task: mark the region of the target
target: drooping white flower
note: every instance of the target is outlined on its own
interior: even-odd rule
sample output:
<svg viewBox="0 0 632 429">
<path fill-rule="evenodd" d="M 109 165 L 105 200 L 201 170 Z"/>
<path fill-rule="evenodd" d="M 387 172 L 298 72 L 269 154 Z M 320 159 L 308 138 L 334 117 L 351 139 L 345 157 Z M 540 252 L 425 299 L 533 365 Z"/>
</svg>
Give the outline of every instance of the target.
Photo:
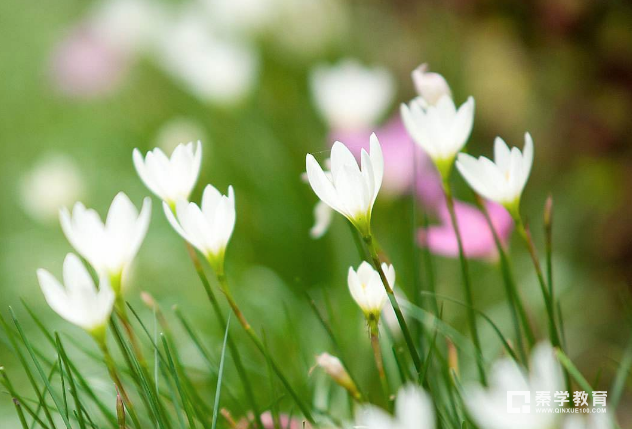
<svg viewBox="0 0 632 429">
<path fill-rule="evenodd" d="M 428 105 L 434 105 L 445 95 L 451 98 L 451 91 L 449 86 L 445 79 L 440 74 L 428 71 L 428 64 L 424 63 L 415 69 L 412 73 L 412 79 L 418 94 Z"/>
<path fill-rule="evenodd" d="M 76 255 L 69 253 L 66 257 L 63 264 L 63 286 L 51 273 L 44 269 L 38 269 L 37 274 L 40 286 L 47 302 L 53 310 L 63 318 L 95 335 L 101 335 L 111 315 L 115 299 L 115 295 L 106 276 L 101 276 L 98 291 L 93 280 L 85 267 Z"/>
<path fill-rule="evenodd" d="M 368 262 L 363 261 L 358 268 L 357 272 L 350 266 L 348 273 L 348 287 L 353 298 L 362 310 L 366 316 L 372 320 L 378 320 L 382 309 L 388 298 L 386 291 L 379 274 Z M 390 287 L 393 288 L 395 284 L 395 271 L 392 265 L 382 263 L 382 269 L 385 274 Z"/>
<path fill-rule="evenodd" d="M 236 219 L 234 190 L 230 185 L 228 189 L 228 195 L 222 195 L 216 188 L 209 184 L 205 188 L 202 198 L 201 207 L 194 203 L 180 200 L 176 203 L 175 216 L 172 210 L 167 204 L 163 203 L 164 211 L 173 228 L 187 241 L 201 252 L 211 262 L 222 262 L 225 250 L 234 229 Z"/>
<path fill-rule="evenodd" d="M 347 59 L 333 66 L 319 65 L 310 76 L 312 93 L 319 111 L 332 129 L 363 129 L 374 125 L 383 114 L 391 102 L 395 91 L 394 79 L 386 69 L 380 68 L 366 68 L 354 60 Z"/>
<path fill-rule="evenodd" d="M 361 168 L 348 148 L 342 142 L 335 142 L 331 151 L 331 172 L 325 172 L 310 153 L 306 158 L 306 167 L 309 183 L 318 197 L 332 208 L 347 217 L 363 234 L 368 234 L 372 209 L 382 183 L 384 164 L 380 145 L 376 135 L 372 134 L 370 140 L 370 155 L 363 149 L 361 155 Z"/>
<path fill-rule="evenodd" d="M 200 170 L 202 154 L 201 141 L 196 143 L 180 144 L 174 150 L 169 159 L 159 147 L 149 151 L 144 159 L 139 149 L 134 149 L 133 154 L 134 165 L 141 179 L 154 194 L 172 206 L 180 199 L 187 200 L 196 183 Z"/>
<path fill-rule="evenodd" d="M 73 204 L 83 195 L 85 191 L 81 172 L 73 159 L 61 154 L 54 154 L 44 156 L 22 179 L 20 185 L 20 195 L 25 211 L 34 219 L 41 222 L 47 222 L 57 218 L 61 207 Z"/>
<path fill-rule="evenodd" d="M 150 220 L 151 210 L 151 201 L 149 197 L 145 198 L 140 214 L 126 194 L 120 192 L 115 197 L 110 207 L 105 224 L 95 210 L 86 208 L 80 201 L 75 204 L 71 213 L 65 208 L 61 210 L 60 215 L 61 226 L 68 240 L 78 253 L 86 259 L 100 275 L 106 275 L 110 276 L 115 293 L 120 293 L 120 278 L 123 272 L 130 264 L 136 255 L 146 235 Z"/>
<path fill-rule="evenodd" d="M 456 154 L 463 148 L 472 131 L 474 112 L 474 99 L 471 97 L 462 105 L 457 110 L 453 101 L 449 95 L 442 95 L 435 105 L 428 105 L 418 98 L 411 101 L 408 105 L 402 103 L 401 110 L 401 116 L 408 132 L 413 139 L 433 160 L 443 177 L 446 178 L 450 171 Z"/>
<path fill-rule="evenodd" d="M 435 429 L 435 419 L 433 406 L 429 395 L 418 386 L 410 384 L 401 388 L 398 392 L 395 407 L 395 416 L 391 416 L 381 408 L 372 405 L 361 407 L 356 416 L 356 423 L 355 427 L 361 427 L 367 429 Z"/>
<path fill-rule="evenodd" d="M 525 144 L 522 153 L 516 146 L 510 150 L 506 143 L 499 137 L 496 138 L 494 148 L 494 162 L 485 157 L 475 158 L 467 154 L 459 154 L 457 162 L 457 168 L 468 183 L 475 191 L 485 198 L 504 205 L 513 215 L 517 209 L 522 192 L 529 177 L 533 161 L 533 143 L 530 133 L 525 133 Z"/>
<path fill-rule="evenodd" d="M 340 360 L 335 356 L 326 353 L 322 353 L 316 356 L 316 365 L 321 368 L 338 384 L 347 390 L 355 397 L 359 397 L 359 393 L 355 384 Z"/>
<path fill-rule="evenodd" d="M 537 413 L 534 408 L 528 413 L 510 413 L 508 409 L 508 391 L 529 391 L 532 399 L 531 408 L 535 407 L 536 392 L 541 391 L 551 392 L 551 397 L 557 391 L 563 391 L 564 384 L 561 366 L 556 358 L 554 349 L 547 343 L 539 343 L 532 353 L 530 373 L 526 373 L 515 361 L 505 358 L 496 362 L 492 369 L 488 388 L 477 385 L 466 386 L 464 398 L 467 409 L 474 420 L 481 429 L 538 429 L 555 427 L 558 417 L 555 413 Z"/>
</svg>

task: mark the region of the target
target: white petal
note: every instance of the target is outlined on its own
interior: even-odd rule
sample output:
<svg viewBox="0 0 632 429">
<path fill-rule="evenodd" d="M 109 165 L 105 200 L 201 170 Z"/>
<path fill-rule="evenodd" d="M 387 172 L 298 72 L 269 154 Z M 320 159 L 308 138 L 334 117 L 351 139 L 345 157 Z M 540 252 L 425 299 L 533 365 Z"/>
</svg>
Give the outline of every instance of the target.
<svg viewBox="0 0 632 429">
<path fill-rule="evenodd" d="M 315 224 L 310 230 L 310 236 L 315 239 L 322 237 L 328 229 L 331 223 L 333 211 L 326 203 L 320 201 L 315 205 L 314 210 Z"/>
</svg>

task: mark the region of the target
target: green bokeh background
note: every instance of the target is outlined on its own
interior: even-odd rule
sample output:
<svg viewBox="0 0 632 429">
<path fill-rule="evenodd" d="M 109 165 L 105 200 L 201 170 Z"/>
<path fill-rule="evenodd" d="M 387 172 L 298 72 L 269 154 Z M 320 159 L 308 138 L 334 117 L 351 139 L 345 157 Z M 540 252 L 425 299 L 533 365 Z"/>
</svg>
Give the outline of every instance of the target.
<svg viewBox="0 0 632 429">
<path fill-rule="evenodd" d="M 82 202 L 104 214 L 116 192 L 125 191 L 138 206 L 148 192 L 135 173 L 131 157 L 133 148 L 152 149 L 160 126 L 177 117 L 199 122 L 205 134 L 203 168 L 193 199 L 197 201 L 206 182 L 224 190 L 232 183 L 237 197 L 237 225 L 228 252 L 227 262 L 236 297 L 258 331 L 264 330 L 271 350 L 305 388 L 319 384 L 319 374 L 306 377 L 315 353 L 332 350 L 302 295 L 307 290 L 322 304 L 325 291 L 335 314 L 334 324 L 346 348 L 354 352 L 362 382 L 378 390 L 367 339 L 359 312 L 346 290 L 346 270 L 360 262 L 348 229 L 339 215 L 325 237 L 315 242 L 308 236 L 316 197 L 301 179 L 305 154 L 327 149 L 327 129 L 316 111 L 309 93 L 308 72 L 316 63 L 348 56 L 388 67 L 397 76 L 398 103 L 414 96 L 408 72 L 425 61 L 450 81 L 457 102 L 473 94 L 478 105 L 469 153 L 490 155 L 494 136 L 502 135 L 509 144 L 521 145 L 523 132 L 531 131 L 536 144 L 534 169 L 524 197 L 523 212 L 531 223 L 537 243 L 542 246 L 542 208 L 549 193 L 555 201 L 555 281 L 564 309 L 569 353 L 590 381 L 599 376 L 600 386 L 608 386 L 631 328 L 625 311 L 632 270 L 630 107 L 632 103 L 632 8 L 616 1 L 545 0 L 520 3 L 493 1 L 405 2 L 343 2 L 347 23 L 339 38 L 318 54 L 296 57 L 281 54 L 265 39 L 258 41 L 262 63 L 258 86 L 245 103 L 230 109 L 205 105 L 179 87 L 149 60 L 141 57 L 116 93 L 93 101 L 65 99 L 52 88 L 47 70 L 52 49 L 89 7 L 85 2 L 65 0 L 42 4 L 5 0 L 0 3 L 0 236 L 0 291 L 3 315 L 11 305 L 30 332 L 36 331 L 19 300 L 24 299 L 51 327 L 87 343 L 86 335 L 64 322 L 45 305 L 34 271 L 41 266 L 59 275 L 63 258 L 71 249 L 56 222 L 40 223 L 27 216 L 21 204 L 20 179 L 47 153 L 64 153 L 78 162 L 87 190 Z M 206 336 L 205 341 L 217 357 L 222 339 L 181 240 L 168 224 L 155 197 L 151 226 L 134 266 L 128 298 L 151 323 L 151 313 L 140 304 L 139 291 L 151 291 L 171 319 L 171 307 L 176 304 Z M 413 218 L 410 197 L 391 200 L 379 197 L 374 219 L 376 233 L 398 271 L 398 287 L 409 292 L 416 268 L 421 270 L 412 230 L 421 221 Z M 510 332 L 500 275 L 494 264 L 475 262 L 473 267 L 476 301 L 506 332 Z M 519 284 L 542 328 L 544 315 L 534 273 L 519 240 L 511 243 Z M 461 299 L 457 260 L 434 258 L 438 291 Z M 255 373 L 264 398 L 269 395 L 264 363 L 244 341 L 248 365 Z M 0 343 L 0 361 L 24 390 L 29 391 L 14 355 Z M 0 427 L 13 427 L 16 423 L 8 394 L 0 396 Z M 445 318 L 463 331 L 464 315 L 459 307 L 446 304 Z M 486 326 L 483 330 L 487 358 L 493 358 L 501 347 Z M 182 337 L 182 354 L 199 367 L 191 345 Z M 454 176 L 460 198 L 470 198 L 461 179 Z M 210 395 L 215 384 L 204 379 L 200 384 Z M 226 377 L 239 388 L 232 367 Z M 95 378 L 105 375 L 100 367 L 91 368 Z"/>
</svg>

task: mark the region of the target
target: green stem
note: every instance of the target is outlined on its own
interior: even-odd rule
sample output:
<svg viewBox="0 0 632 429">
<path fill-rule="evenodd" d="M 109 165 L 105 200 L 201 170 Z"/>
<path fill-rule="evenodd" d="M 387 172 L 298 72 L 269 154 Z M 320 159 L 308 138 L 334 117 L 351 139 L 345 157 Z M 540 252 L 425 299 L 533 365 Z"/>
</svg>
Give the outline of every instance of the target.
<svg viewBox="0 0 632 429">
<path fill-rule="evenodd" d="M 223 270 L 223 262 L 213 264 L 215 272 L 220 288 L 225 296 L 230 307 L 244 329 L 257 348 L 264 356 L 268 358 L 271 366 L 288 392 L 293 398 L 306 419 L 311 423 L 316 424 L 309 409 L 294 390 L 276 362 L 267 352 L 263 343 L 246 319 L 233 298 L 228 283 L 227 278 Z"/>
<path fill-rule="evenodd" d="M 227 338 L 227 344 L 230 350 L 237 371 L 243 385 L 249 403 L 253 410 L 256 426 L 263 429 L 263 424 L 261 420 L 261 413 L 259 409 L 255 398 L 253 389 L 242 362 L 240 352 L 229 335 Z M 192 246 L 187 242 L 186 244 L 188 252 L 197 273 L 202 283 L 208 298 L 212 306 L 218 322 L 221 328 L 226 332 L 226 320 L 222 310 L 220 307 L 216 297 L 211 288 L 210 284 L 201 264 L 199 259 Z"/>
<path fill-rule="evenodd" d="M 370 335 L 371 344 L 375 361 L 383 392 L 388 408 L 390 408 L 390 392 L 384 366 L 379 339 L 378 321 L 374 319 L 368 320 Z"/>
<path fill-rule="evenodd" d="M 519 214 L 514 214 L 514 219 L 517 231 L 524 241 L 532 260 L 537 276 L 545 304 L 546 309 L 549 320 L 549 332 L 553 346 L 561 349 L 561 344 L 557 330 L 554 306 L 546 284 L 535 246 L 530 233 L 525 226 L 521 216 Z"/>
<path fill-rule="evenodd" d="M 476 319 L 474 309 L 474 303 L 468 263 L 464 250 L 461 233 L 458 225 L 451 188 L 449 183 L 444 180 L 443 185 L 447 206 L 457 241 L 465 296 L 468 307 L 467 312 L 468 322 L 474 345 L 478 354 L 482 357 L 482 351 L 476 323 Z M 483 385 L 486 385 L 486 377 L 482 362 L 478 358 L 476 361 L 480 379 Z"/>
<path fill-rule="evenodd" d="M 390 285 L 382 268 L 380 259 L 377 250 L 374 238 L 370 232 L 363 238 L 369 251 L 374 267 L 379 274 L 386 291 L 388 297 L 396 316 L 414 365 L 418 376 L 421 376 L 422 363 L 415 346 L 405 319 L 396 298 L 391 285 Z"/>
<path fill-rule="evenodd" d="M 141 428 L 135 409 L 127 393 L 118 373 L 117 369 L 106 342 L 105 339 L 97 339 L 97 342 L 103 354 L 107 369 L 110 377 L 116 386 L 130 415 L 135 427 L 139 429 Z"/>
<path fill-rule="evenodd" d="M 476 201 L 485 218 L 494 240 L 499 256 L 504 283 L 509 300 L 509 305 L 514 323 L 517 327 L 516 337 L 519 350 L 522 360 L 526 365 L 527 359 L 522 340 L 520 328 L 521 323 L 529 345 L 529 350 L 535 345 L 535 338 L 526 313 L 521 297 L 517 288 L 511 265 L 509 258 L 494 226 L 486 206 L 477 194 Z"/>
</svg>

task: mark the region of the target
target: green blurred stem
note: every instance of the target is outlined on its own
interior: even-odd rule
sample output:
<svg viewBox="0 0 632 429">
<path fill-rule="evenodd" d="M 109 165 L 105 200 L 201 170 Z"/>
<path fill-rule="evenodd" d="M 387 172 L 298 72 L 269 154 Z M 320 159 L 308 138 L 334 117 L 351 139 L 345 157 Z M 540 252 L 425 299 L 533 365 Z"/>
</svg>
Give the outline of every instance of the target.
<svg viewBox="0 0 632 429">
<path fill-rule="evenodd" d="M 230 350 L 235 366 L 245 390 L 246 395 L 254 414 L 255 422 L 258 428 L 264 428 L 261 419 L 261 413 L 259 409 L 255 398 L 253 389 L 242 362 L 240 353 L 230 336 L 227 336 L 227 344 Z M 185 241 L 188 253 L 193 263 L 195 269 L 202 283 L 208 298 L 214 311 L 221 328 L 226 332 L 226 320 L 215 295 L 211 288 L 210 284 L 194 248 L 187 242 Z"/>
<path fill-rule="evenodd" d="M 379 376 L 384 396 L 389 408 L 390 408 L 390 392 L 384 368 L 384 364 L 379 341 L 379 337 L 378 320 L 371 316 L 368 320 L 371 344 L 375 361 Z"/>
<path fill-rule="evenodd" d="M 230 307 L 244 329 L 257 348 L 265 357 L 269 359 L 270 365 L 279 378 L 282 383 L 293 398 L 306 419 L 311 423 L 316 424 L 309 409 L 294 390 L 276 362 L 266 351 L 264 344 L 249 323 L 235 301 L 230 290 L 226 276 L 224 272 L 223 260 L 215 261 L 210 261 L 214 269 L 220 288 L 225 296 Z"/>
<path fill-rule="evenodd" d="M 116 368 L 116 366 L 108 347 L 104 336 L 102 337 L 95 335 L 94 337 L 103 354 L 107 369 L 110 376 L 123 400 L 124 403 L 136 428 L 139 429 L 142 427 L 139 421 L 133 405 L 127 393 Z"/>
<path fill-rule="evenodd" d="M 468 263 L 464 250 L 462 239 L 455 210 L 453 197 L 451 187 L 448 181 L 444 178 L 443 185 L 446 201 L 452 224 L 457 240 L 464 290 L 467 306 L 467 314 L 468 322 L 474 345 L 479 355 L 482 356 L 482 351 L 476 321 L 474 309 L 474 303 Z M 481 360 L 476 360 L 480 379 L 482 384 L 486 386 L 486 378 L 484 369 Z"/>
<path fill-rule="evenodd" d="M 535 345 L 535 337 L 530 324 L 519 292 L 515 280 L 511 266 L 510 258 L 503 245 L 494 226 L 486 206 L 478 195 L 476 195 L 477 204 L 482 212 L 490 229 L 498 251 L 504 283 L 509 300 L 510 308 L 514 323 L 517 327 L 516 335 L 518 348 L 524 363 L 527 364 L 527 357 L 523 345 L 520 324 L 521 323 L 530 349 Z"/>
<path fill-rule="evenodd" d="M 383 270 L 381 264 L 374 238 L 370 231 L 363 238 L 367 247 L 375 269 L 376 269 L 379 274 L 388 296 L 396 316 L 414 365 L 418 376 L 421 376 L 422 365 L 421 360 L 416 349 L 408 327 L 402 312 L 393 291 L 392 287 L 389 283 Z"/>
<path fill-rule="evenodd" d="M 514 212 L 513 215 L 517 231 L 524 241 L 530 255 L 537 275 L 544 301 L 549 321 L 549 331 L 552 343 L 554 347 L 562 348 L 557 329 L 554 305 L 551 295 L 549 293 L 547 286 L 534 243 L 531 234 L 525 226 L 522 218 L 519 213 Z"/>
</svg>

